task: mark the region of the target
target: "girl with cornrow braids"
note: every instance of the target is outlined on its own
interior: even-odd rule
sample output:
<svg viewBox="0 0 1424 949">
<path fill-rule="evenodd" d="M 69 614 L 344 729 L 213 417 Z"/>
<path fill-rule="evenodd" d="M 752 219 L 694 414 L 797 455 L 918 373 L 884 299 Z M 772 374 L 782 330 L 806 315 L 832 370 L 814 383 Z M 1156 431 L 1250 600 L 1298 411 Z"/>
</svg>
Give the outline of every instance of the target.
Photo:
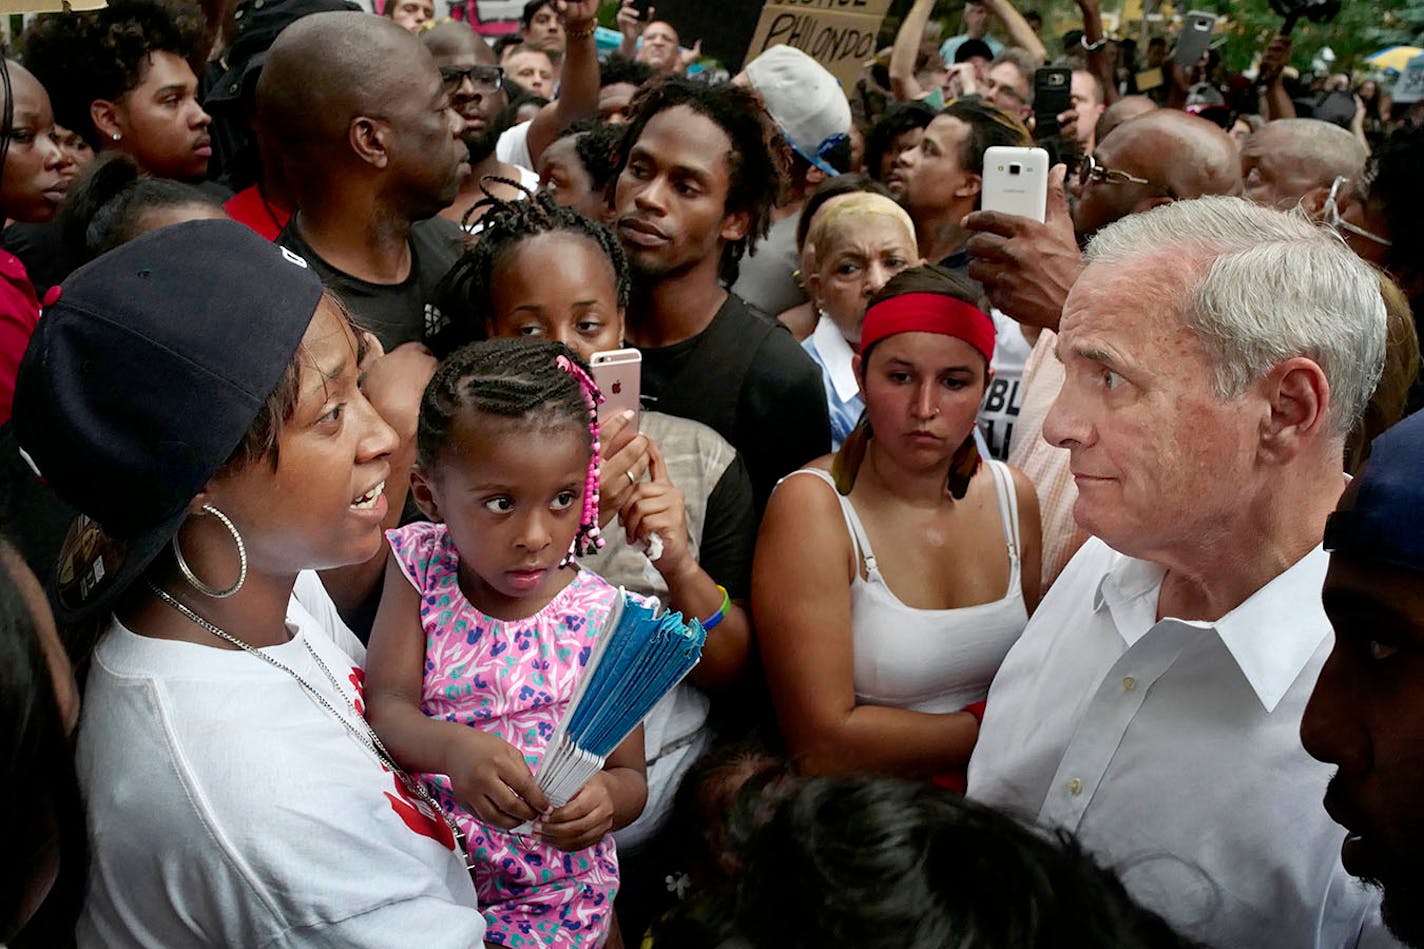
<svg viewBox="0 0 1424 949">
<path fill-rule="evenodd" d="M 617 913 L 630 941 L 671 904 L 665 878 L 681 870 L 683 856 L 664 833 L 678 786 L 695 761 L 711 746 L 715 732 L 734 735 L 756 705 L 746 675 L 752 635 L 747 601 L 756 530 L 751 482 L 742 459 L 725 439 L 707 425 L 645 408 L 635 424 L 625 415 L 605 419 L 601 441 L 600 523 L 608 544 L 580 562 L 615 584 L 660 600 L 670 608 L 712 623 L 700 662 L 685 681 L 656 706 L 644 723 L 648 800 L 642 817 L 617 833 L 621 881 Z M 470 337 L 562 342 L 583 357 L 622 347 L 629 278 L 624 250 L 609 228 L 555 202 L 562 196 L 543 192 L 519 202 L 493 201 L 481 219 L 486 229 L 449 275 L 439 304 L 445 313 L 459 316 L 448 329 Z M 661 554 L 645 545 L 654 534 L 662 543 Z"/>
<path fill-rule="evenodd" d="M 486 942 L 504 946 L 600 946 L 608 935 L 619 872 L 611 833 L 640 815 L 646 796 L 641 728 L 633 733 L 574 798 L 556 810 L 536 784 L 532 772 L 572 697 L 601 627 L 620 591 L 572 560 L 602 545 L 597 516 L 599 467 L 598 392 L 582 359 L 562 344 L 496 340 L 465 346 L 446 359 L 426 389 L 421 408 L 411 494 L 430 521 L 388 532 L 392 553 L 367 663 L 367 718 L 399 763 L 422 777 L 464 832 L 487 925 Z M 529 836 L 509 833 L 527 820 L 536 822 Z"/>
</svg>

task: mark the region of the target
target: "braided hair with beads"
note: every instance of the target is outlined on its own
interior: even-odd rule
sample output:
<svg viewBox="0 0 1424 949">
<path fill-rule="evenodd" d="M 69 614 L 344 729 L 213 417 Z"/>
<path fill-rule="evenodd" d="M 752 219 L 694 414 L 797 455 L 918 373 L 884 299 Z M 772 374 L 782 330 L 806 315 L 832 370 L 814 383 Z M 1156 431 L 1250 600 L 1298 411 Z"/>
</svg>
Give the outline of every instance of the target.
<svg viewBox="0 0 1424 949">
<path fill-rule="evenodd" d="M 585 364 L 573 351 L 561 343 L 498 339 L 465 345 L 442 362 L 422 397 L 417 434 L 417 464 L 428 470 L 438 463 L 447 443 L 454 418 L 462 411 L 471 411 L 544 429 L 570 423 L 587 426 L 590 444 L 590 460 L 586 476 L 579 529 L 570 556 L 588 555 L 605 545 L 598 524 L 600 446 L 597 407 L 603 399 Z"/>
<path fill-rule="evenodd" d="M 614 233 L 604 224 L 590 220 L 572 208 L 559 206 L 548 192 L 532 193 L 517 182 L 492 176 L 486 180 L 513 186 L 526 194 L 528 199 L 509 201 L 488 195 L 471 209 L 488 208 L 479 219 L 481 229 L 477 241 L 467 249 L 437 287 L 436 300 L 441 312 L 452 318 L 443 330 L 424 341 L 440 359 L 467 343 L 486 338 L 485 324 L 492 311 L 491 292 L 494 270 L 504 256 L 523 241 L 542 234 L 567 233 L 584 236 L 596 244 L 609 261 L 614 273 L 620 310 L 628 304 L 629 280 L 626 254 Z"/>
</svg>

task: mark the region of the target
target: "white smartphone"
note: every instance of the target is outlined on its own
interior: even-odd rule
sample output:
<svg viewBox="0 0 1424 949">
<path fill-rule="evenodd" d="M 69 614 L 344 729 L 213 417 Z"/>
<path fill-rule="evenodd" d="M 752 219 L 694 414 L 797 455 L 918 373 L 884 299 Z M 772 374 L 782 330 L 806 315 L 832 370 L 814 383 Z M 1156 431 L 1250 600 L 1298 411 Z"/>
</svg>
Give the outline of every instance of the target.
<svg viewBox="0 0 1424 949">
<path fill-rule="evenodd" d="M 633 348 L 616 350 L 594 353 L 590 360 L 592 375 L 604 398 L 604 402 L 599 406 L 599 418 L 601 422 L 616 415 L 625 410 L 631 410 L 634 415 L 631 432 L 639 432 L 641 379 L 641 352 Z"/>
<path fill-rule="evenodd" d="M 984 158 L 981 198 L 981 210 L 1031 218 L 1040 222 L 1045 220 L 1049 158 L 1046 150 L 1035 147 L 1030 148 L 995 146 L 987 149 Z"/>
</svg>

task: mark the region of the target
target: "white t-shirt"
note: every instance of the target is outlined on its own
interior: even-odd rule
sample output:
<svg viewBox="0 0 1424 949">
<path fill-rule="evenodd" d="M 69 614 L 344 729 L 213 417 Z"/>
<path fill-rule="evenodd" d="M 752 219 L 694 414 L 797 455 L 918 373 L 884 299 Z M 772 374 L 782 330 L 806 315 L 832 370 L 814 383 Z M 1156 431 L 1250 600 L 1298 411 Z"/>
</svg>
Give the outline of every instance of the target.
<svg viewBox="0 0 1424 949">
<path fill-rule="evenodd" d="M 99 642 L 88 679 L 77 751 L 78 774 L 85 794 L 93 849 L 88 895 L 77 933 L 80 946 L 387 947 L 401 945 L 480 947 L 485 926 L 468 873 L 442 836 L 448 838 L 444 823 L 421 814 L 402 793 L 395 778 L 289 675 L 241 651 L 142 637 L 115 623 Z M 349 698 L 359 701 L 364 651 L 339 619 L 316 574 L 303 574 L 287 610 L 292 641 L 264 650 L 310 683 L 337 709 L 350 716 Z M 343 695 L 337 695 L 306 647 L 308 643 L 339 682 Z"/>
<path fill-rule="evenodd" d="M 991 366 L 994 376 L 985 394 L 978 416 L 978 422 L 993 457 L 1002 461 L 1008 461 L 1011 439 L 1019 416 L 1023 394 L 1022 387 L 1025 365 L 1032 348 L 1024 337 L 1021 325 L 997 309 L 990 309 L 990 315 L 996 326 L 996 344 Z"/>
<path fill-rule="evenodd" d="M 534 164 L 528 143 L 528 136 L 532 120 L 513 126 L 501 134 L 496 144 L 496 156 L 501 161 L 534 170 Z"/>
</svg>

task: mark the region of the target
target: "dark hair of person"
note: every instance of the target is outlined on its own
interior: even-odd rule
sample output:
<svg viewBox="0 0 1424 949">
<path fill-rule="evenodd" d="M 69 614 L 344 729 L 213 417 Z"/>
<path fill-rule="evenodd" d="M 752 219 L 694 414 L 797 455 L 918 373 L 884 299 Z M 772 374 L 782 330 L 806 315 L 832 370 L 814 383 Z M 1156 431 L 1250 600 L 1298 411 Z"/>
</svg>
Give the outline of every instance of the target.
<svg viewBox="0 0 1424 949">
<path fill-rule="evenodd" d="M 853 156 L 853 145 L 848 134 L 836 144 L 826 151 L 822 157 L 824 161 L 841 174 L 847 173 L 850 169 Z"/>
<path fill-rule="evenodd" d="M 1190 945 L 1159 916 L 1135 904 L 1115 875 L 1098 864 L 1065 830 L 1052 835 L 1034 831 L 1006 815 L 927 782 L 868 775 L 840 775 L 808 779 L 778 790 L 769 802 L 743 798 L 737 807 L 760 809 L 759 831 L 744 840 L 736 880 L 707 895 L 688 902 L 654 929 L 657 943 L 699 949 L 730 944 L 785 949 L 854 945 L 860 949 L 1033 949 L 1077 945 L 1106 949 L 1187 949 Z"/>
<path fill-rule="evenodd" d="M 955 100 L 944 107 L 938 115 L 956 118 L 968 125 L 971 131 L 961 146 L 960 163 L 964 171 L 982 175 L 984 154 L 988 148 L 996 146 L 1011 147 L 1027 147 L 1033 144 L 1032 137 L 1023 123 L 983 100 L 975 97 Z"/>
<path fill-rule="evenodd" d="M 512 32 L 494 38 L 491 42 L 491 46 L 498 58 L 502 59 L 505 52 L 512 47 L 522 45 L 523 41 L 522 36 L 517 32 Z"/>
<path fill-rule="evenodd" d="M 652 80 L 656 74 L 647 64 L 616 55 L 611 55 L 600 64 L 600 88 L 620 84 L 629 84 L 640 87 Z"/>
<path fill-rule="evenodd" d="M 978 57 L 990 62 L 995 58 L 991 48 L 986 41 L 970 38 L 963 41 L 956 50 L 953 59 L 954 65 L 968 62 L 971 58 Z"/>
<path fill-rule="evenodd" d="M 1418 274 L 1424 266 L 1424 233 L 1418 224 L 1424 207 L 1424 127 L 1400 129 L 1374 151 L 1367 163 L 1364 178 L 1368 183 L 1368 200 L 1371 205 L 1380 209 L 1388 223 L 1389 232 L 1386 236 L 1392 241 L 1388 256 L 1388 269 L 1397 273 L 1409 269 Z M 1411 301 L 1417 312 L 1420 307 L 1420 300 Z"/>
<path fill-rule="evenodd" d="M 729 157 L 729 185 L 724 209 L 729 213 L 743 212 L 749 214 L 752 223 L 745 238 L 725 244 L 720 275 L 730 284 L 735 282 L 739 261 L 747 252 L 754 252 L 757 241 L 765 237 L 770 227 L 771 214 L 787 178 L 789 150 L 776 124 L 769 117 L 759 96 L 753 89 L 728 82 L 710 85 L 673 76 L 643 87 L 630 104 L 630 119 L 613 157 L 616 175 L 609 185 L 608 198 L 613 201 L 617 178 L 626 168 L 629 156 L 652 117 L 682 105 L 714 122 L 728 137 L 732 145 Z"/>
<path fill-rule="evenodd" d="M 546 98 L 535 94 L 516 82 L 506 77 L 504 85 L 508 101 L 506 106 L 500 112 L 496 118 L 497 127 L 501 130 L 505 130 L 517 124 L 517 114 L 523 108 L 532 104 L 540 108 L 549 104 L 550 100 Z"/>
<path fill-rule="evenodd" d="M 891 107 L 871 128 L 866 137 L 864 159 L 865 167 L 875 173 L 879 170 L 883 157 L 897 137 L 909 131 L 926 128 L 934 118 L 934 110 L 920 102 L 906 102 Z"/>
<path fill-rule="evenodd" d="M 60 215 L 63 252 L 70 268 L 74 269 L 132 239 L 144 231 L 143 218 L 148 212 L 196 205 L 220 210 L 221 205 L 215 198 L 197 187 L 169 179 L 145 176 L 130 156 L 119 151 L 102 154 L 71 189 Z"/>
<path fill-rule="evenodd" d="M 793 772 L 788 762 L 760 745 L 749 741 L 715 746 L 692 764 L 684 776 L 675 794 L 666 835 L 670 852 L 678 855 L 695 888 L 699 889 L 729 880 L 735 871 L 736 852 L 743 837 L 755 833 L 754 808 L 734 806 L 742 799 L 762 799 L 770 788 L 789 779 Z"/>
<path fill-rule="evenodd" d="M 593 122 L 575 131 L 575 149 L 578 159 L 590 179 L 592 189 L 596 192 L 606 192 L 608 185 L 617 176 L 614 161 L 614 151 L 624 132 L 620 124 Z"/>
<path fill-rule="evenodd" d="M 552 6 L 552 0 L 529 0 L 524 4 L 520 19 L 521 26 L 526 29 L 532 26 L 534 19 L 542 8 Z"/>
<path fill-rule="evenodd" d="M 475 412 L 486 417 L 513 421 L 545 430 L 573 424 L 586 434 L 592 451 L 589 408 L 580 380 L 560 367 L 557 360 L 562 356 L 588 376 L 588 366 L 563 343 L 501 338 L 472 343 L 457 350 L 442 362 L 422 395 L 417 434 L 417 464 L 428 470 L 439 462 L 446 447 L 454 419 L 460 412 Z M 595 522 L 581 524 L 575 545 L 581 548 L 583 539 L 598 529 Z"/>
<path fill-rule="evenodd" d="M 150 53 L 167 52 L 192 62 L 208 42 L 203 11 L 193 0 L 112 0 L 106 8 L 90 12 L 42 14 L 35 19 L 22 38 L 24 64 L 48 91 L 57 124 L 81 134 L 96 151 L 103 145 L 90 115 L 90 104 L 97 100 L 116 100 L 142 82 Z"/>
<path fill-rule="evenodd" d="M 556 204 L 550 192 L 529 193 L 527 200 L 507 201 L 489 197 L 475 205 L 487 209 L 479 220 L 482 228 L 477 241 L 470 245 L 436 288 L 436 298 L 443 314 L 459 314 L 439 334 L 424 341 L 442 359 L 458 348 L 485 338 L 485 323 L 492 313 L 492 288 L 496 279 L 496 268 L 509 252 L 527 239 L 544 234 L 565 233 L 585 237 L 606 256 L 614 274 L 618 308 L 626 307 L 629 295 L 629 279 L 626 253 L 609 227 L 585 217 L 573 209 Z"/>
<path fill-rule="evenodd" d="M 12 946 L 70 946 L 84 899 L 89 855 L 84 809 L 72 753 L 56 698 L 52 675 L 41 645 L 30 606 L 11 571 L 21 556 L 7 545 L 0 555 L 0 726 L 0 767 L 3 771 L 3 791 L 0 795 L 0 840 L 6 841 L 0 865 L 0 939 Z M 40 857 L 52 841 L 58 850 L 58 875 L 42 904 L 24 927 L 16 931 L 21 904 L 43 866 Z"/>
<path fill-rule="evenodd" d="M 849 173 L 828 178 L 811 194 L 803 208 L 797 225 L 796 244 L 798 251 L 803 250 L 815 215 L 828 200 L 848 194 L 862 192 L 880 195 L 894 201 L 894 197 L 887 187 L 868 173 Z"/>
</svg>

